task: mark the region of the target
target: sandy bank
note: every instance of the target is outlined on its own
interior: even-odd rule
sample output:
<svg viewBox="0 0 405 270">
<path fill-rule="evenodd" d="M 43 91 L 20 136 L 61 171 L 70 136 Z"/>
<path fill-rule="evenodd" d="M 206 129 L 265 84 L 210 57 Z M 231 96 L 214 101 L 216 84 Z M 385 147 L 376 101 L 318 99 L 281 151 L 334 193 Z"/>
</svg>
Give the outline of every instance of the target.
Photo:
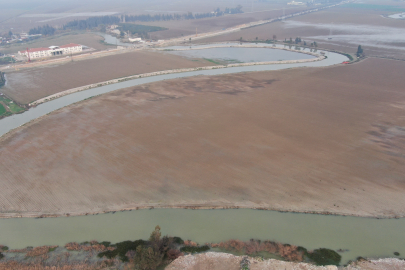
<svg viewBox="0 0 405 270">
<path fill-rule="evenodd" d="M 254 258 L 246 256 L 236 256 L 224 253 L 208 252 L 203 254 L 193 255 L 188 255 L 180 257 L 174 261 L 164 269 L 171 270 L 179 269 L 188 270 L 206 269 L 237 270 L 241 269 L 242 260 L 247 261 L 249 265 L 249 270 L 276 270 L 281 269 L 292 270 L 296 269 L 305 270 L 336 270 L 339 268 L 333 265 L 327 266 L 317 266 L 306 263 L 298 263 L 281 261 L 273 259 L 265 260 L 258 258 Z M 342 270 L 363 270 L 404 269 L 405 267 L 405 261 L 392 258 L 386 258 L 388 259 L 370 260 L 364 260 L 352 263 L 346 267 L 338 267 Z"/>
</svg>

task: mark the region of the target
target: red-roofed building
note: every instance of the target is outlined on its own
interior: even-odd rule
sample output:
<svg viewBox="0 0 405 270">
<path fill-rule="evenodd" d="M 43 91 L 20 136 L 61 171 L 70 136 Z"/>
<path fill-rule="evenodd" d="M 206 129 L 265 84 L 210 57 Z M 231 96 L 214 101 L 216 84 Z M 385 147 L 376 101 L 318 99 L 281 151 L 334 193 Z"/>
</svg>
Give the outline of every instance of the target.
<svg viewBox="0 0 405 270">
<path fill-rule="evenodd" d="M 42 58 L 60 55 L 68 55 L 81 52 L 83 50 L 82 45 L 72 43 L 67 45 L 59 46 L 51 46 L 48 48 L 38 48 L 30 49 L 23 51 L 18 51 L 19 55 L 23 55 L 27 57 L 29 53 L 29 59 Z"/>
</svg>

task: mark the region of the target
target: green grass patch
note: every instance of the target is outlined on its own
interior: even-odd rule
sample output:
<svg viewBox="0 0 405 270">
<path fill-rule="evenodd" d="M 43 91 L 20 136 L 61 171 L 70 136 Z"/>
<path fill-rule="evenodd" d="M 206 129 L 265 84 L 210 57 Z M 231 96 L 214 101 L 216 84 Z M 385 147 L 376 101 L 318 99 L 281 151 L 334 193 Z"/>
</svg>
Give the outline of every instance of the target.
<svg viewBox="0 0 405 270">
<path fill-rule="evenodd" d="M 405 8 L 400 7 L 396 6 L 388 5 L 367 4 L 354 3 L 350 3 L 342 6 L 342 7 L 358 9 L 363 9 L 374 10 L 392 12 L 405 12 Z"/>
<path fill-rule="evenodd" d="M 220 65 L 221 63 L 212 59 L 204 58 L 203 59 L 205 60 L 212 63 Z"/>
<path fill-rule="evenodd" d="M 16 62 L 14 58 L 10 57 L 4 57 L 0 58 L 0 64 L 5 64 L 14 63 Z"/>
<path fill-rule="evenodd" d="M 166 28 L 155 26 L 142 25 L 129 23 L 120 23 L 119 26 L 119 28 L 121 31 L 128 32 L 128 31 L 132 34 L 145 34 L 145 33 L 158 31 L 167 30 L 167 28 Z"/>
<path fill-rule="evenodd" d="M 341 255 L 336 252 L 333 250 L 328 249 L 324 248 L 320 248 L 306 254 L 311 261 L 318 265 L 339 265 L 341 260 Z"/>
<path fill-rule="evenodd" d="M 54 248 L 49 248 L 48 252 L 52 252 L 56 250 L 57 247 L 52 247 Z"/>
<path fill-rule="evenodd" d="M 7 111 L 5 107 L 4 108 L 3 104 L 0 103 L 0 116 L 6 115 Z"/>
<path fill-rule="evenodd" d="M 0 101 L 7 105 L 9 108 L 11 112 L 11 113 L 16 114 L 14 113 L 19 113 L 23 111 L 25 111 L 25 109 L 21 107 L 13 101 L 9 99 L 2 95 L 0 95 Z M 3 105 L 4 110 L 6 110 Z M 0 110 L 1 111 L 1 108 Z M 0 114 L 1 116 L 1 113 Z"/>
<path fill-rule="evenodd" d="M 197 247 L 191 246 L 186 246 L 181 248 L 180 250 L 181 252 L 190 253 L 198 253 L 207 251 L 211 248 L 206 245 L 202 246 L 195 246 Z"/>
</svg>

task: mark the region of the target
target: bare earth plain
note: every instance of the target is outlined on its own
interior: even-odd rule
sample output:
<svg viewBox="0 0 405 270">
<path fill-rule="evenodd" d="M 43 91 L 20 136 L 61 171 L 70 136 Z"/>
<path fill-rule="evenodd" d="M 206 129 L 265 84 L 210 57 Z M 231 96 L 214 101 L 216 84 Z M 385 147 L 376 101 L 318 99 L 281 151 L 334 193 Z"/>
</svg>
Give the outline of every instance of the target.
<svg viewBox="0 0 405 270">
<path fill-rule="evenodd" d="M 404 62 L 391 60 L 369 59 L 356 64 L 323 68 L 293 69 L 281 71 L 248 73 L 207 77 L 203 76 L 172 80 L 123 89 L 66 107 L 10 133 L 0 143 L 0 165 L 2 189 L 0 196 L 0 211 L 3 216 L 32 216 L 44 214 L 80 214 L 146 207 L 240 207 L 381 217 L 405 216 L 405 94 L 403 83 Z"/>
<path fill-rule="evenodd" d="M 22 104 L 26 104 L 44 97 L 66 90 L 86 85 L 132 75 L 179 68 L 189 68 L 216 65 L 203 59 L 196 60 L 192 60 L 178 56 L 147 51 L 134 51 L 121 54 L 117 54 L 83 61 L 77 61 L 38 68 L 7 72 L 7 82 L 6 86 L 1 88 L 1 92 L 5 94 L 14 100 Z"/>
</svg>

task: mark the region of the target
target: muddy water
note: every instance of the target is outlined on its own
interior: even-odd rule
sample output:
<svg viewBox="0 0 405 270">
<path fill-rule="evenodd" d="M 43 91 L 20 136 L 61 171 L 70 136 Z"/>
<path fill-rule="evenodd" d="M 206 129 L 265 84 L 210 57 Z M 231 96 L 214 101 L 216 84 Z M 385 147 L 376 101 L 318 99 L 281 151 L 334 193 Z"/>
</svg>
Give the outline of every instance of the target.
<svg viewBox="0 0 405 270">
<path fill-rule="evenodd" d="M 245 209 L 219 210 L 157 209 L 153 209 L 94 215 L 94 216 L 65 217 L 38 219 L 28 218 L 0 219 L 0 244 L 8 245 L 12 248 L 22 248 L 28 246 L 48 245 L 55 244 L 62 245 L 71 241 L 104 240 L 113 242 L 140 238 L 147 239 L 150 233 L 156 225 L 160 225 L 164 234 L 180 236 L 184 239 L 192 239 L 200 243 L 224 241 L 230 239 L 248 240 L 252 238 L 273 240 L 303 246 L 309 249 L 324 247 L 336 250 L 340 249 L 349 250 L 341 253 L 344 262 L 354 259 L 358 256 L 371 257 L 394 257 L 393 252 L 398 251 L 401 255 L 405 255 L 405 219 L 377 219 L 307 214 L 285 213 Z"/>
<path fill-rule="evenodd" d="M 104 42 L 108 44 L 116 45 L 120 46 L 124 46 L 128 47 L 134 45 L 130 43 L 126 43 L 119 41 L 121 40 L 111 35 L 99 32 L 96 33 L 96 34 L 103 37 L 104 38 Z"/>
<path fill-rule="evenodd" d="M 250 66 L 234 67 L 219 69 L 205 70 L 171 74 L 161 75 L 150 77 L 136 79 L 114 84 L 104 86 L 70 94 L 42 104 L 23 113 L 10 116 L 0 120 L 0 137 L 11 130 L 16 128 L 30 121 L 45 115 L 51 112 L 61 108 L 94 96 L 133 86 L 170 79 L 190 77 L 198 75 L 216 75 L 238 73 L 242 72 L 265 71 L 278 70 L 299 67 L 318 67 L 334 65 L 349 60 L 344 56 L 339 54 L 326 52 L 328 58 L 321 61 L 304 63 L 286 64 L 260 65 Z"/>
</svg>

